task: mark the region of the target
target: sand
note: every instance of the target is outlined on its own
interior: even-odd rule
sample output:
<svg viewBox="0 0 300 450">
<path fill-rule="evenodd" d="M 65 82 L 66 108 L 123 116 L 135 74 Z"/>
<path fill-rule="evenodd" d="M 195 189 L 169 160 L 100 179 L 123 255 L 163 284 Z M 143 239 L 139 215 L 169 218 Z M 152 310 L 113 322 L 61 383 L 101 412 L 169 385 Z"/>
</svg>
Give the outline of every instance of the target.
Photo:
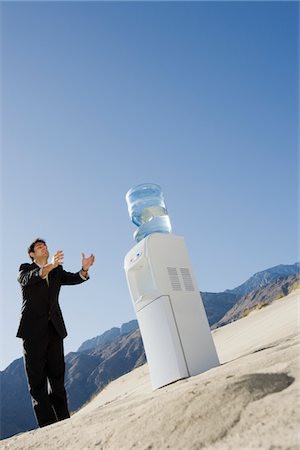
<svg viewBox="0 0 300 450">
<path fill-rule="evenodd" d="M 202 374 L 182 380 L 155 391 L 151 388 L 147 364 L 112 382 L 87 405 L 69 419 L 47 427 L 29 432 L 1 441 L 0 448 L 20 450 L 43 449 L 55 450 L 62 449 L 83 450 L 88 449 L 111 450 L 156 450 L 172 449 L 185 450 L 212 449 L 216 450 L 259 449 L 300 449 L 300 429 L 299 322 L 299 309 L 300 289 L 260 310 L 252 312 L 247 317 L 213 331 L 213 336 L 220 360 L 221 365 Z"/>
</svg>

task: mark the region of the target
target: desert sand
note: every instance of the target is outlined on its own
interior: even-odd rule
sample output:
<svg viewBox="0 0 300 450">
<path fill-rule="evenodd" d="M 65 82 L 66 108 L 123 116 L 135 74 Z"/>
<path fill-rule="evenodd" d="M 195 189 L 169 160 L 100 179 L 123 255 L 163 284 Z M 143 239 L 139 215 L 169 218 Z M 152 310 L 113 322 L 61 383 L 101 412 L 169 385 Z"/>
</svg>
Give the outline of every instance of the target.
<svg viewBox="0 0 300 450">
<path fill-rule="evenodd" d="M 112 382 L 87 405 L 69 419 L 47 427 L 22 434 L 0 442 L 0 449 L 20 450 L 43 449 L 55 450 L 62 449 L 83 450 L 88 449 L 111 450 L 152 450 L 176 449 L 181 450 L 212 449 L 216 450 L 259 449 L 300 449 L 300 431 L 299 318 L 300 289 L 262 309 L 252 312 L 247 317 L 213 331 L 213 336 L 221 365 L 202 374 L 182 380 L 155 391 L 151 388 L 147 364 Z"/>
</svg>

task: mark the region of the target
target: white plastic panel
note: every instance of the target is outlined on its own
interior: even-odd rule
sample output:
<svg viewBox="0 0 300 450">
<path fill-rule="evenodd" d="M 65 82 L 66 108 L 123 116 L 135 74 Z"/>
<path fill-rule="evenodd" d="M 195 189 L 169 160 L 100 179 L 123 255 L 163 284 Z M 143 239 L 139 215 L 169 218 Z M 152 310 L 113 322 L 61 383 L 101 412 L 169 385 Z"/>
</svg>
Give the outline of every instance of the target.
<svg viewBox="0 0 300 450">
<path fill-rule="evenodd" d="M 205 310 L 199 293 L 192 293 L 183 299 L 180 295 L 172 295 L 171 300 L 172 306 L 180 337 L 181 342 L 184 350 L 185 358 L 190 375 L 196 375 L 219 365 L 219 362 L 209 326 Z"/>
<path fill-rule="evenodd" d="M 186 365 L 171 306 L 169 296 L 163 296 L 153 302 L 138 312 L 137 316 L 143 341 L 148 363 L 152 386 L 155 389 L 170 383 L 179 379 L 184 378 L 189 376 Z"/>
</svg>

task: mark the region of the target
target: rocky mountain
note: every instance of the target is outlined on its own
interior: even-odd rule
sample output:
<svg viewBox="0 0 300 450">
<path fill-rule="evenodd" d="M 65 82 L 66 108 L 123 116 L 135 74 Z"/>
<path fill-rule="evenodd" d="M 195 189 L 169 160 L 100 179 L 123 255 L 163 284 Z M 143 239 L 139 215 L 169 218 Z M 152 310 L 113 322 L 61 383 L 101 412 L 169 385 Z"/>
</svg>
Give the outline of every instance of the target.
<svg viewBox="0 0 300 450">
<path fill-rule="evenodd" d="M 20 432 L 36 428 L 36 421 L 33 412 L 24 369 L 23 359 L 19 358 L 11 363 L 4 371 L 0 372 L 0 418 L 1 422 L 0 431 L 0 435 L 1 439 L 14 435 Z"/>
<path fill-rule="evenodd" d="M 240 297 L 236 294 L 230 292 L 224 291 L 226 292 L 215 293 L 201 292 L 201 296 L 203 303 L 207 316 L 210 327 L 211 326 L 220 320 L 224 316 L 226 312 L 232 308 L 234 304 L 238 301 Z"/>
<path fill-rule="evenodd" d="M 300 287 L 299 274 L 293 274 L 295 275 L 286 276 L 279 278 L 269 283 L 242 296 L 226 313 L 218 322 L 214 323 L 212 328 L 216 328 L 237 320 L 246 315 L 254 309 L 263 307 L 269 304 L 273 301 L 282 298 L 286 296 L 296 288 Z"/>
<path fill-rule="evenodd" d="M 227 290 L 224 292 L 232 293 L 240 297 L 245 295 L 253 291 L 268 285 L 269 284 L 277 281 L 281 278 L 287 277 L 291 275 L 299 276 L 300 270 L 300 262 L 297 262 L 292 265 L 285 265 L 281 264 L 255 274 L 251 277 L 245 282 L 232 290 Z"/>
<path fill-rule="evenodd" d="M 122 325 L 121 328 L 115 327 L 105 332 L 99 336 L 93 338 L 83 342 L 77 351 L 79 352 L 100 346 L 107 343 L 112 341 L 137 329 L 138 328 L 138 324 L 137 320 L 133 320 L 129 322 Z"/>
<path fill-rule="evenodd" d="M 90 397 L 101 390 L 111 381 L 145 363 L 146 359 L 139 329 L 136 329 L 128 334 L 123 334 L 109 342 L 104 343 L 94 348 L 79 352 L 69 353 L 66 357 L 66 370 L 67 374 L 66 381 L 66 388 L 68 396 L 70 410 L 75 411 L 90 399 Z"/>
<path fill-rule="evenodd" d="M 298 262 L 291 265 L 279 265 L 257 273 L 252 276 L 245 282 L 239 286 L 231 290 L 227 290 L 217 293 L 201 292 L 202 299 L 206 312 L 210 326 L 216 327 L 216 323 L 219 326 L 233 320 L 237 320 L 241 315 L 237 314 L 239 310 L 241 313 L 251 305 L 247 305 L 249 298 L 245 297 L 252 292 L 265 288 L 267 293 L 269 287 L 272 283 L 276 283 L 285 278 L 291 276 L 299 277 L 300 267 L 300 263 Z M 241 306 L 245 301 L 245 308 L 241 307 L 237 310 L 234 309 L 235 306 L 238 302 Z M 229 314 L 229 313 L 233 307 L 234 315 Z M 226 315 L 225 322 L 220 320 Z M 277 296 L 272 294 L 272 300 Z"/>
<path fill-rule="evenodd" d="M 96 337 L 85 341 L 79 348 L 77 352 L 72 352 L 66 355 L 66 388 L 71 412 L 79 408 L 111 381 L 132 370 L 146 361 L 144 350 L 137 322 L 133 320 L 119 328 L 115 327 Z M 219 293 L 201 293 L 204 306 L 211 326 L 219 326 L 239 318 L 250 308 L 256 307 L 260 304 L 267 303 L 288 293 L 294 288 L 299 287 L 299 271 L 300 263 L 292 265 L 280 265 L 256 274 L 240 286 L 235 289 Z M 1 388 L 0 397 L 1 439 L 37 427 L 32 410 L 22 357 L 11 363 L 4 371 L 0 372 L 0 384 Z"/>
</svg>

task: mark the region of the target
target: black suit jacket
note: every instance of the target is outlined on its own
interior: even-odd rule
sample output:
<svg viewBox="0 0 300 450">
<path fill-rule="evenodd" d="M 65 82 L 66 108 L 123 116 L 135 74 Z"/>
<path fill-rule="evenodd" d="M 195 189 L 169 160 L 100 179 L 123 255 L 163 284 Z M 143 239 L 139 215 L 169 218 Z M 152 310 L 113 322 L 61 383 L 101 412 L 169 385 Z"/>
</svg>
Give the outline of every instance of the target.
<svg viewBox="0 0 300 450">
<path fill-rule="evenodd" d="M 49 286 L 46 280 L 39 277 L 40 267 L 36 264 L 25 263 L 20 266 L 18 280 L 21 286 L 23 299 L 22 304 L 21 317 L 19 327 L 17 332 L 17 336 L 26 340 L 33 341 L 37 341 L 44 337 L 47 332 L 49 319 L 51 320 L 58 334 L 63 338 L 67 337 L 67 332 L 58 300 L 60 289 L 62 285 L 73 285 L 85 282 L 78 273 L 73 273 L 65 271 L 61 265 L 49 272 L 48 276 Z"/>
</svg>

